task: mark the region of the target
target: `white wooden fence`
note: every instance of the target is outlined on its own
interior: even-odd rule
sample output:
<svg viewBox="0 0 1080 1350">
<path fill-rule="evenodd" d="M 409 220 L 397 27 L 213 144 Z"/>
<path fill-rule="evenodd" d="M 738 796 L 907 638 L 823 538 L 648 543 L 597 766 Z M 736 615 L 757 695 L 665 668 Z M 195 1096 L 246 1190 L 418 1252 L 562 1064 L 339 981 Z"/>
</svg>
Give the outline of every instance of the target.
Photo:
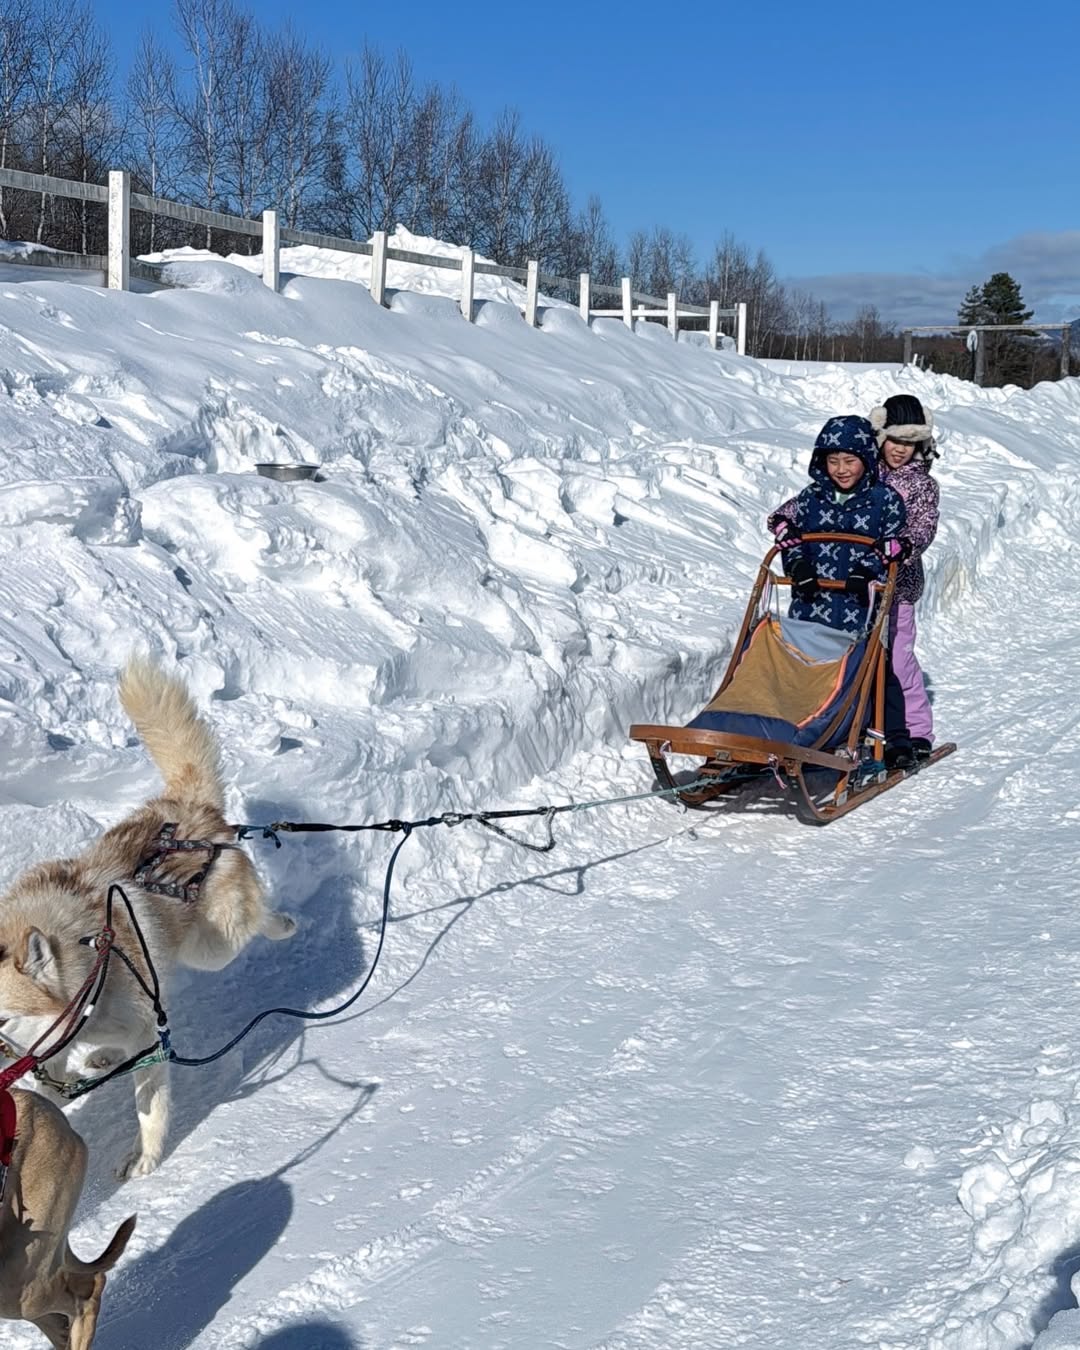
<svg viewBox="0 0 1080 1350">
<path fill-rule="evenodd" d="M 280 252 L 282 244 L 305 245 L 371 256 L 370 293 L 378 305 L 386 304 L 386 266 L 390 260 L 461 272 L 460 311 L 471 323 L 475 314 L 475 279 L 478 274 L 505 277 L 525 284 L 524 318 L 527 325 L 538 325 L 541 288 L 578 291 L 579 310 L 586 323 L 597 316 L 618 316 L 632 330 L 635 319 L 663 318 L 673 337 L 677 338 L 681 319 L 706 320 L 708 341 L 714 349 L 719 344 L 721 318 L 734 320 L 736 347 L 740 356 L 746 352 L 747 308 L 745 301 L 723 310 L 715 300 L 706 307 L 680 304 L 674 291 L 662 298 L 634 291 L 631 278 L 623 277 L 619 287 L 597 284 L 584 272 L 576 279 L 542 273 L 537 262 L 530 260 L 524 268 L 477 261 L 474 250 L 464 247 L 459 256 L 434 255 L 389 247 L 386 231 L 377 231 L 369 243 L 281 227 L 277 210 L 265 210 L 259 220 L 225 214 L 132 192 L 127 171 L 111 171 L 108 187 L 0 168 L 0 186 L 103 204 L 108 208 L 108 256 L 41 252 L 18 259 L 20 263 L 104 271 L 109 289 L 128 289 L 131 279 L 161 280 L 156 267 L 130 257 L 130 217 L 132 209 L 169 217 L 210 228 L 262 237 L 263 282 L 276 291 L 280 282 Z M 620 301 L 616 308 L 596 308 L 593 297 L 611 297 Z"/>
</svg>

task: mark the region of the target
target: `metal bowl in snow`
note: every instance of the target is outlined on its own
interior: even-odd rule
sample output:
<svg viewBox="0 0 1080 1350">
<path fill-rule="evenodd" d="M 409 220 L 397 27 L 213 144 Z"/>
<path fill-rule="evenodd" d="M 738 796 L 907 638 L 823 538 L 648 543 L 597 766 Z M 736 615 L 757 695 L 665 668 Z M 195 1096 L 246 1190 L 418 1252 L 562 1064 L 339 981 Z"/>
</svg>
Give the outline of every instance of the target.
<svg viewBox="0 0 1080 1350">
<path fill-rule="evenodd" d="M 258 473 L 262 476 L 285 482 L 314 479 L 320 466 L 316 464 L 294 463 L 257 463 L 255 467 Z"/>
</svg>

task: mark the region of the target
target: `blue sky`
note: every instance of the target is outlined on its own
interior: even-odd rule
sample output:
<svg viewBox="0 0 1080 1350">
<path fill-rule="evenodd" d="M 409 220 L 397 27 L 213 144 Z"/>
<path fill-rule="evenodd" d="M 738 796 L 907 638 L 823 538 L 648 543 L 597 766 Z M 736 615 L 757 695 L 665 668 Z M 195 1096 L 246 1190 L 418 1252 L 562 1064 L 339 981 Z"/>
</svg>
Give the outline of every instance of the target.
<svg viewBox="0 0 1080 1350">
<path fill-rule="evenodd" d="M 1080 5 L 1074 0 L 935 0 L 906 0 L 902 6 L 852 0 L 659 3 L 549 0 L 542 8 L 473 0 L 453 6 L 417 0 L 400 7 L 327 0 L 304 7 L 284 0 L 260 0 L 253 8 L 267 25 L 287 20 L 341 58 L 368 39 L 385 49 L 406 48 L 420 77 L 455 84 L 485 120 L 509 104 L 557 149 L 576 200 L 598 192 L 617 235 L 660 222 L 689 235 L 702 258 L 725 230 L 767 251 L 781 275 L 829 300 L 838 316 L 868 298 L 889 315 L 910 322 L 948 319 L 968 285 L 1002 269 L 1014 271 L 1041 319 L 1080 315 L 1080 100 L 1075 93 L 1080 56 Z M 112 33 L 122 63 L 136 35 L 121 0 L 94 0 L 94 10 Z M 142 11 L 156 28 L 168 29 L 171 4 L 160 0 Z"/>
</svg>

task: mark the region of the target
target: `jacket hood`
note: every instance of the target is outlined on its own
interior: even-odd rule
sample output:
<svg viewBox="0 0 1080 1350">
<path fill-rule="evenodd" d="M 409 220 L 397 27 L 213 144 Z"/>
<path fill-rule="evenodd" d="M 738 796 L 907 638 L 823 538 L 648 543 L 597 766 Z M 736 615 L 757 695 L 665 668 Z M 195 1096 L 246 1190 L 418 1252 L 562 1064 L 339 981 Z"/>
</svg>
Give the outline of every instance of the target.
<svg viewBox="0 0 1080 1350">
<path fill-rule="evenodd" d="M 859 492 L 874 486 L 879 481 L 878 448 L 873 428 L 866 418 L 855 416 L 837 416 L 829 419 L 819 433 L 809 462 L 809 475 L 814 482 L 833 490 L 835 486 L 829 477 L 826 466 L 826 457 L 831 453 L 855 454 L 863 464 L 865 472 L 852 491 Z"/>
</svg>

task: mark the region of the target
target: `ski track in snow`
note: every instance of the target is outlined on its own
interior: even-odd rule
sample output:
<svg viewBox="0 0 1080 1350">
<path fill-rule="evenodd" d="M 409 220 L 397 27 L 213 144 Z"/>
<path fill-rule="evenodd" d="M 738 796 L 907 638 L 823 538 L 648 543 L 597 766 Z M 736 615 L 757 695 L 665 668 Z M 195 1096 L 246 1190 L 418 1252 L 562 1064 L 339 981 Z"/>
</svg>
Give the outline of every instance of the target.
<svg viewBox="0 0 1080 1350">
<path fill-rule="evenodd" d="M 346 1350 L 416 1346 L 630 1350 L 705 1347 L 999 1350 L 1080 1346 L 1070 1279 L 1080 1264 L 1080 1107 L 1073 857 L 1080 813 L 1073 607 L 1080 562 L 1057 522 L 1077 519 L 1080 398 L 1069 383 L 1021 394 L 906 372 L 943 427 L 943 526 L 919 623 L 941 734 L 960 742 L 959 754 L 824 831 L 755 808 L 714 818 L 651 801 L 559 818 L 555 852 L 529 855 L 468 825 L 417 835 L 401 854 L 385 955 L 360 1008 L 324 1026 L 268 1022 L 237 1052 L 202 1071 L 177 1070 L 172 1149 L 155 1177 L 117 1189 L 108 1172 L 135 1123 L 124 1084 L 84 1099 L 72 1114 L 93 1152 L 75 1248 L 89 1254 L 133 1208 L 139 1228 L 105 1295 L 97 1349 Z M 12 449 L 0 472 L 0 730 L 4 738 L 5 870 L 76 848 L 152 788 L 152 771 L 116 711 L 112 673 L 137 638 L 176 658 L 210 708 L 237 774 L 237 818 L 367 819 L 611 794 L 648 787 L 647 759 L 622 739 L 632 719 L 685 718 L 714 685 L 762 544 L 763 511 L 800 483 L 807 444 L 826 413 L 868 407 L 896 387 L 896 371 L 813 367 L 790 375 L 602 323 L 588 334 L 572 314 L 550 310 L 536 334 L 494 296 L 468 329 L 432 284 L 378 312 L 347 282 L 296 277 L 277 298 L 236 267 L 188 258 L 174 265 L 188 292 L 115 298 L 53 282 L 0 285 L 0 420 Z M 259 945 L 224 973 L 181 980 L 172 1019 L 181 1053 L 205 1052 L 265 1005 L 332 1006 L 371 960 L 386 837 L 253 846 L 303 928 L 287 952 Z M 256 458 L 318 458 L 328 481 L 285 489 L 247 473 Z M 0 1342 L 17 1350 L 40 1343 L 34 1331 L 5 1323 Z M 295 267 L 334 276 L 334 259 L 297 253 Z"/>
</svg>

